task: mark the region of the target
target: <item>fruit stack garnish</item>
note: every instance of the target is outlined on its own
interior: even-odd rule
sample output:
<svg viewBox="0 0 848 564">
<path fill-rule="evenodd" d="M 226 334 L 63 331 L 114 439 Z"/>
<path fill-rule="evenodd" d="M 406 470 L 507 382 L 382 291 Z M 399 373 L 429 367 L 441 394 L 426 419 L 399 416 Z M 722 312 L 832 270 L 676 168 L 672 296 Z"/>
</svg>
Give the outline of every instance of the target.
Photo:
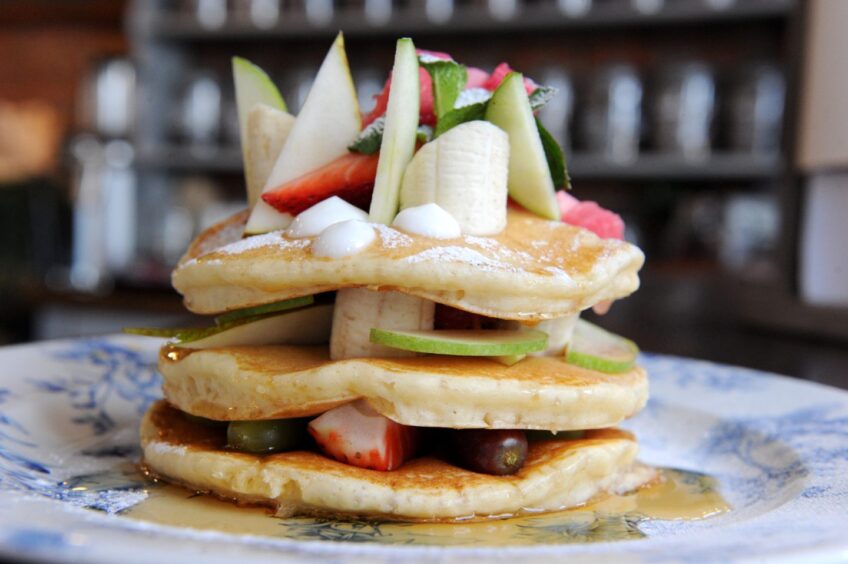
<svg viewBox="0 0 848 564">
<path fill-rule="evenodd" d="M 513 216 L 559 229 L 563 222 L 595 234 L 579 233 L 580 240 L 596 245 L 599 239 L 624 239 L 624 224 L 619 216 L 590 201 L 580 201 L 566 192 L 570 187 L 561 148 L 536 117 L 555 92 L 501 63 L 491 72 L 461 64 L 445 53 L 417 50 L 410 39 L 398 40 L 392 71 L 370 112 L 361 117 L 341 33 L 324 59 L 298 117 L 290 115 L 275 85 L 261 69 L 241 58 L 232 60 L 250 212 L 244 228 L 244 239 L 221 248 L 221 254 L 247 252 L 273 244 L 308 251 L 328 264 L 353 259 L 387 237 L 436 245 L 448 240 L 476 261 L 480 253 L 461 249 L 471 243 L 481 249 L 496 247 Z M 171 347 L 216 350 L 245 345 L 297 346 L 329 343 L 327 359 L 314 352 L 304 355 L 303 366 L 366 359 L 464 358 L 506 378 L 520 375 L 538 356 L 609 376 L 633 372 L 638 348 L 632 343 L 571 314 L 538 316 L 525 323 L 520 316 L 490 317 L 458 306 L 460 299 L 441 304 L 399 287 L 352 283 L 330 286 L 314 283 L 329 295 L 296 297 L 218 315 L 215 326 L 202 329 L 164 330 L 139 329 L 130 332 L 173 337 Z M 463 468 L 493 476 L 519 473 L 529 453 L 526 430 L 480 427 L 424 435 L 419 427 L 394 421 L 367 400 L 325 400 L 328 407 L 303 419 L 273 415 L 229 423 L 227 448 L 259 455 L 302 448 L 308 430 L 314 450 L 347 465 L 384 472 L 398 469 L 419 452 L 435 450 L 424 438 L 438 436 L 442 455 Z M 201 252 L 185 258 L 181 268 L 206 255 Z"/>
</svg>

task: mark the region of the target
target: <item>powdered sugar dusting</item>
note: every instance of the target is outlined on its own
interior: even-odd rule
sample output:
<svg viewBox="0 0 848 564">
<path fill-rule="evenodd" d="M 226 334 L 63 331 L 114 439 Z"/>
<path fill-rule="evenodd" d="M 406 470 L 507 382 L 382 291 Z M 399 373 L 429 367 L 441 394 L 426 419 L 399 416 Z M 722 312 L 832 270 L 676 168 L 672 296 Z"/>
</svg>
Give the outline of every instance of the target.
<svg viewBox="0 0 848 564">
<path fill-rule="evenodd" d="M 237 254 L 256 249 L 274 246 L 281 248 L 293 248 L 291 249 L 306 248 L 310 242 L 308 239 L 289 239 L 283 236 L 282 232 L 278 231 L 268 233 L 249 237 L 222 247 L 217 252 L 228 254 Z"/>
<path fill-rule="evenodd" d="M 489 250 L 494 250 L 501 246 L 500 245 L 497 240 L 490 238 L 471 236 L 469 235 L 464 238 L 467 243 Z"/>
<path fill-rule="evenodd" d="M 463 247 L 453 246 L 437 247 L 431 248 L 414 255 L 408 257 L 404 260 L 409 263 L 430 262 L 458 262 L 470 265 L 483 270 L 498 271 L 520 272 L 522 271 L 509 264 L 485 256 L 477 251 Z"/>
<path fill-rule="evenodd" d="M 411 246 L 413 242 L 413 239 L 397 230 L 382 224 L 372 224 L 374 228 L 378 231 L 383 247 L 391 249 Z"/>
</svg>

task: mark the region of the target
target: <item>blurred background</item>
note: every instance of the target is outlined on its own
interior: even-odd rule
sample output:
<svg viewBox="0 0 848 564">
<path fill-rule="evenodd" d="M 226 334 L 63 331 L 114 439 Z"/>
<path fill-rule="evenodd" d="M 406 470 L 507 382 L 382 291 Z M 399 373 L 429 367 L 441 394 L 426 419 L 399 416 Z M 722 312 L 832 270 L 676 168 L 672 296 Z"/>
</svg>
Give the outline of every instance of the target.
<svg viewBox="0 0 848 564">
<path fill-rule="evenodd" d="M 191 324 L 169 284 L 169 273 L 194 234 L 245 205 L 237 120 L 229 67 L 231 55 L 246 56 L 270 72 L 295 113 L 337 29 L 343 29 L 364 112 L 370 109 L 390 67 L 397 35 L 412 34 L 418 47 L 448 52 L 461 62 L 490 70 L 502 61 L 560 92 L 539 116 L 565 149 L 575 195 L 619 211 L 628 225 L 627 237 L 647 252 L 642 290 L 614 306 L 601 324 L 634 338 L 643 349 L 745 365 L 848 387 L 848 90 L 848 72 L 841 57 L 848 51 L 848 2 L 841 0 L 68 0 L 4 0 L 0 6 L 0 212 L 0 344 L 112 332 L 124 326 Z"/>
</svg>

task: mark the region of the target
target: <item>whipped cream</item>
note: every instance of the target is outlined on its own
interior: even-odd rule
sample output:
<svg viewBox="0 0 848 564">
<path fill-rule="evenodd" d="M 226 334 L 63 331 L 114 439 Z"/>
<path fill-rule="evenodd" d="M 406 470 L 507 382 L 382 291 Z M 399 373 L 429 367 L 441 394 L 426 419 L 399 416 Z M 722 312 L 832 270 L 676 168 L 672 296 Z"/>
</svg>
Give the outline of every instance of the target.
<svg viewBox="0 0 848 564">
<path fill-rule="evenodd" d="M 407 208 L 401 211 L 394 219 L 392 226 L 408 233 L 420 235 L 437 239 L 449 239 L 461 237 L 461 228 L 457 220 L 448 212 L 433 202 L 423 205 Z"/>
<path fill-rule="evenodd" d="M 318 203 L 300 213 L 291 224 L 285 235 L 291 238 L 300 238 L 316 236 L 320 234 L 329 227 L 338 223 L 351 220 L 367 221 L 368 217 L 367 213 L 352 205 L 337 196 L 333 196 Z"/>
<path fill-rule="evenodd" d="M 368 247 L 376 239 L 376 233 L 373 226 L 367 222 L 355 219 L 334 223 L 322 231 L 312 244 L 312 251 L 317 257 L 340 258 L 356 254 Z"/>
</svg>

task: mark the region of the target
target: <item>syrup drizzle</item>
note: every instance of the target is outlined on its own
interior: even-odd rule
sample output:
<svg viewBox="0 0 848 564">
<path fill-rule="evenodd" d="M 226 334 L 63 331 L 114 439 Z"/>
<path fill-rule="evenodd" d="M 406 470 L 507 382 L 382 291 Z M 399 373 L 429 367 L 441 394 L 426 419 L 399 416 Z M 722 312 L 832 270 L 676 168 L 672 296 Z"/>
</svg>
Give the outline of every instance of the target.
<svg viewBox="0 0 848 564">
<path fill-rule="evenodd" d="M 716 480 L 710 476 L 681 470 L 662 469 L 663 480 L 627 495 L 611 496 L 590 505 L 555 513 L 517 516 L 513 518 L 472 522 L 428 523 L 379 522 L 375 520 L 343 521 L 324 518 L 301 517 L 281 519 L 271 517 L 268 509 L 257 507 L 243 507 L 170 485 L 151 483 L 147 499 L 123 513 L 124 517 L 160 524 L 201 530 L 289 539 L 455 546 L 508 546 L 538 544 L 569 544 L 634 539 L 646 537 L 639 526 L 647 520 L 697 520 L 711 517 L 730 511 L 730 507 L 719 492 Z"/>
</svg>

